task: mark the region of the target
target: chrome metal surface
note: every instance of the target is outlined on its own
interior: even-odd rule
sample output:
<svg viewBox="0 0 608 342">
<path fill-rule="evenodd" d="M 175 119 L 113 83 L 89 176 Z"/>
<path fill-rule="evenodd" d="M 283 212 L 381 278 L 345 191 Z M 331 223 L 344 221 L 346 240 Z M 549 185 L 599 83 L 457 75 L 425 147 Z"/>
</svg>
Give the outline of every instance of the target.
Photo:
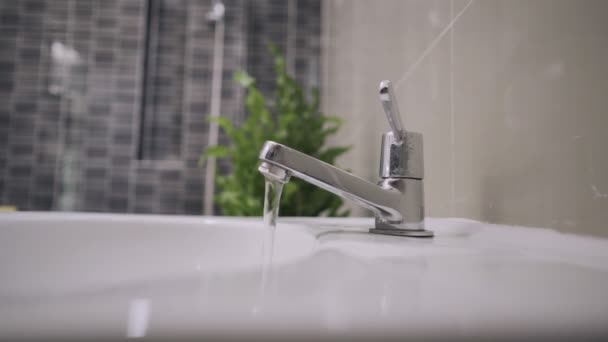
<svg viewBox="0 0 608 342">
<path fill-rule="evenodd" d="M 405 132 L 402 121 L 395 95 L 390 80 L 383 80 L 380 84 L 379 89 L 379 93 L 380 99 L 388 121 L 393 133 L 395 137 L 395 141 L 398 143 L 402 142 Z"/>
<path fill-rule="evenodd" d="M 384 179 L 377 185 L 331 165 L 283 145 L 272 141 L 267 141 L 261 151 L 259 158 L 263 162 L 260 168 L 265 174 L 272 173 L 277 178 L 281 178 L 283 174 L 291 175 L 320 187 L 341 197 L 352 201 L 374 212 L 376 219 L 376 228 L 393 229 L 424 230 L 424 207 L 421 200 L 423 192 L 423 185 L 421 180 L 404 178 L 396 179 Z M 286 172 L 278 171 L 283 168 Z"/>
<path fill-rule="evenodd" d="M 377 185 L 303 153 L 272 141 L 267 141 L 260 152 L 259 158 L 262 162 L 258 170 L 268 178 L 287 182 L 292 175 L 346 199 L 350 200 L 372 211 L 375 216 L 375 228 L 369 231 L 373 233 L 402 236 L 431 237 L 433 233 L 424 229 L 424 207 L 422 135 L 404 130 L 395 98 L 389 81 L 381 81 L 380 86 L 380 98 L 392 131 L 386 133 L 382 136 L 380 175 L 382 179 Z"/>
<path fill-rule="evenodd" d="M 392 229 L 373 228 L 368 231 L 373 234 L 390 235 L 396 236 L 413 237 L 420 237 L 422 238 L 433 237 L 433 232 L 428 230 L 421 230 L 399 229 L 390 228 Z"/>
<path fill-rule="evenodd" d="M 291 176 L 289 172 L 283 168 L 277 166 L 269 163 L 264 162 L 258 167 L 258 171 L 263 174 L 267 178 L 279 182 L 284 183 L 288 182 Z"/>
<path fill-rule="evenodd" d="M 379 174 L 381 178 L 410 178 L 422 180 L 424 178 L 423 145 L 423 139 L 421 133 L 411 132 L 405 133 L 403 142 L 399 143 L 395 140 L 393 132 L 385 132 L 382 137 L 380 168 Z"/>
<path fill-rule="evenodd" d="M 392 130 L 383 134 L 381 149 L 380 178 L 408 178 L 423 179 L 423 157 L 422 134 L 411 132 L 407 132 L 403 127 L 397 101 L 392 88 L 390 81 L 385 80 L 380 83 L 379 90 L 379 97 L 381 102 L 390 126 Z"/>
</svg>

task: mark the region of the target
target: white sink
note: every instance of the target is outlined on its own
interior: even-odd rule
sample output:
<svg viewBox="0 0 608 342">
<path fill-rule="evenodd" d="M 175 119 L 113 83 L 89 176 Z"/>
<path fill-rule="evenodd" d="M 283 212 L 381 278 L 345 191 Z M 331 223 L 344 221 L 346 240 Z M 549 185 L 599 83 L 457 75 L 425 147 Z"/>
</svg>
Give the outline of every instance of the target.
<svg viewBox="0 0 608 342">
<path fill-rule="evenodd" d="M 374 224 L 372 219 L 283 219 L 277 228 L 272 269 L 262 277 L 262 243 L 268 237 L 259 219 L 89 214 L 15 213 L 0 215 L 0 339 L 21 338 L 36 340 L 44 338 L 104 339 L 138 337 L 173 340 L 212 337 L 257 339 L 270 337 L 384 337 L 473 338 L 562 337 L 591 338 L 608 335 L 608 241 L 562 234 L 549 230 L 483 224 L 461 219 L 427 219 L 427 227 L 437 234 L 432 240 L 373 235 L 365 231 Z"/>
<path fill-rule="evenodd" d="M 235 272 L 260 267 L 262 246 L 269 232 L 259 219 L 236 219 L 162 216 L 158 215 L 130 215 L 43 213 L 10 213 L 0 215 L 0 267 L 2 278 L 0 285 L 0 298 L 29 296 L 62 295 L 82 291 L 101 290 L 134 282 L 212 272 Z M 302 227 L 290 227 L 275 234 L 274 262 L 278 263 L 287 262 L 312 253 L 315 238 Z"/>
</svg>

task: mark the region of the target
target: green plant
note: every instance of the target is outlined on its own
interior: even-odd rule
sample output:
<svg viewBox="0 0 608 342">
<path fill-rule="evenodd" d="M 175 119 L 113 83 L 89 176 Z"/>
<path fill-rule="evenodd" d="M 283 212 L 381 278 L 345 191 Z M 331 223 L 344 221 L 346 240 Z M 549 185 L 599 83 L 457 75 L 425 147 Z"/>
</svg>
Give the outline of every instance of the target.
<svg viewBox="0 0 608 342">
<path fill-rule="evenodd" d="M 264 178 L 257 170 L 259 152 L 265 140 L 272 140 L 284 144 L 314 157 L 333 164 L 337 157 L 348 151 L 349 147 L 325 147 L 326 138 L 336 133 L 341 124 L 341 119 L 334 117 L 324 116 L 319 110 L 319 101 L 318 90 L 313 89 L 310 100 L 307 99 L 300 85 L 287 73 L 284 59 L 272 44 L 269 48 L 274 58 L 276 77 L 276 92 L 273 99 L 266 99 L 255 85 L 255 80 L 245 72 L 238 72 L 235 76 L 236 81 L 247 90 L 245 104 L 249 115 L 239 127 L 235 127 L 231 121 L 224 117 L 217 118 L 216 122 L 231 141 L 229 146 L 214 146 L 207 148 L 201 160 L 211 156 L 229 160 L 231 164 L 230 174 L 224 175 L 216 175 L 216 183 L 219 190 L 215 201 L 224 214 L 234 216 L 260 216 L 263 210 Z M 293 177 L 284 187 L 280 207 L 280 215 L 291 216 L 347 216 L 349 211 L 340 210 L 343 201 L 333 194 Z"/>
</svg>

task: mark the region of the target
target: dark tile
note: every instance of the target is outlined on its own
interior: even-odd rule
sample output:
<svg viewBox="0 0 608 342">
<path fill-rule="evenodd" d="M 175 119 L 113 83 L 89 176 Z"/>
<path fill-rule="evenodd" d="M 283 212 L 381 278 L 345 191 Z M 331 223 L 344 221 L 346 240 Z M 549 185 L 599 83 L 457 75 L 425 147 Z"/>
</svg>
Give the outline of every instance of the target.
<svg viewBox="0 0 608 342">
<path fill-rule="evenodd" d="M 126 130 L 128 131 L 119 131 L 114 133 L 113 136 L 113 142 L 118 145 L 130 145 L 133 141 L 133 136 L 131 130 Z"/>
<path fill-rule="evenodd" d="M 17 102 L 15 105 L 15 111 L 18 113 L 23 113 L 27 112 L 27 113 L 31 112 L 35 112 L 37 108 L 37 104 L 33 100 L 29 102 Z"/>
<path fill-rule="evenodd" d="M 93 34 L 89 31 L 75 31 L 73 34 L 75 40 L 77 41 L 81 41 L 86 44 L 90 44 L 89 40 L 91 39 L 92 35 Z"/>
<path fill-rule="evenodd" d="M 129 16 L 138 15 L 142 13 L 143 11 L 143 7 L 140 3 L 140 1 L 125 1 L 127 2 L 123 2 L 121 9 L 122 14 Z"/>
<path fill-rule="evenodd" d="M 163 207 L 167 207 L 167 206 L 171 207 L 175 207 L 178 205 L 180 196 L 177 192 L 169 192 L 165 193 L 160 194 L 160 202 Z"/>
<path fill-rule="evenodd" d="M 129 207 L 128 198 L 124 197 L 115 197 L 113 196 L 109 198 L 108 203 L 108 208 L 109 208 L 111 212 L 127 212 Z"/>
<path fill-rule="evenodd" d="M 108 132 L 108 122 L 96 120 L 88 120 L 87 129 L 89 135 L 95 137 L 103 137 L 107 136 Z"/>
<path fill-rule="evenodd" d="M 110 105 L 107 103 L 93 103 L 89 106 L 89 110 L 91 114 L 96 115 L 107 115 L 110 111 Z"/>
<path fill-rule="evenodd" d="M 12 79 L 0 79 L 0 92 L 9 92 L 13 90 L 13 88 L 14 84 Z"/>
<path fill-rule="evenodd" d="M 179 181 L 181 176 L 181 172 L 178 170 L 163 170 L 165 171 L 161 171 L 160 177 L 162 182 L 174 182 Z"/>
<path fill-rule="evenodd" d="M 103 158 L 107 157 L 108 153 L 107 147 L 103 146 L 94 146 L 87 148 L 87 149 L 86 153 L 88 158 Z"/>
<path fill-rule="evenodd" d="M 139 203 L 134 207 L 133 212 L 143 214 L 152 214 L 157 212 L 152 204 L 148 205 L 141 203 Z"/>
<path fill-rule="evenodd" d="M 207 132 L 208 128 L 208 123 L 206 122 L 198 122 L 194 123 L 191 123 L 188 127 L 189 131 L 196 134 L 201 134 Z"/>
<path fill-rule="evenodd" d="M 2 8 L 1 9 L 3 13 L 7 13 L 13 15 L 17 15 L 19 12 L 20 6 L 20 2 L 18 1 L 4 1 L 0 4 L 2 4 Z"/>
<path fill-rule="evenodd" d="M 55 130 L 47 129 L 43 129 L 39 131 L 38 132 L 38 138 L 41 142 L 46 143 L 51 142 L 57 140 L 58 136 L 58 132 Z"/>
<path fill-rule="evenodd" d="M 151 178 L 155 176 L 156 175 L 156 171 L 154 168 L 148 167 L 141 167 L 136 170 L 137 174 L 138 177 Z"/>
<path fill-rule="evenodd" d="M 97 46 L 101 47 L 105 49 L 109 49 L 113 48 L 117 40 L 117 38 L 113 36 L 101 36 L 97 37 Z"/>
<path fill-rule="evenodd" d="M 9 37 L 16 36 L 18 33 L 18 28 L 15 26 L 0 26 L 0 37 Z"/>
<path fill-rule="evenodd" d="M 210 109 L 208 103 L 204 102 L 194 102 L 190 104 L 190 110 L 191 112 L 200 113 L 207 113 Z"/>
<path fill-rule="evenodd" d="M 103 179 L 106 177 L 107 171 L 105 168 L 87 168 L 85 171 L 85 176 L 87 180 L 98 180 Z"/>
<path fill-rule="evenodd" d="M 154 185 L 150 184 L 136 184 L 135 188 L 135 192 L 136 196 L 143 196 L 141 197 L 151 196 L 155 194 L 156 190 Z"/>
<path fill-rule="evenodd" d="M 197 61 L 202 65 L 208 65 L 210 62 L 211 58 L 209 54 L 209 51 L 201 49 L 195 49 L 192 54 L 193 59 Z"/>
<path fill-rule="evenodd" d="M 197 168 L 202 168 L 202 166 L 200 166 L 200 162 L 199 162 L 203 149 L 201 146 L 190 147 L 194 151 L 196 151 L 194 153 L 190 152 L 187 154 L 190 155 L 194 154 L 196 156 L 193 159 L 189 158 L 185 160 L 185 164 L 186 168 L 192 169 Z"/>
<path fill-rule="evenodd" d="M 116 19 L 112 18 L 102 17 L 100 18 L 98 18 L 96 22 L 96 25 L 102 28 L 109 28 L 114 27 L 118 24 L 117 23 Z"/>
<path fill-rule="evenodd" d="M 203 194 L 203 187 L 202 182 L 188 182 L 190 183 L 186 183 L 185 192 L 187 196 L 191 197 L 195 197 Z"/>
<path fill-rule="evenodd" d="M 210 80 L 211 75 L 209 71 L 205 70 L 198 70 L 194 69 L 189 72 L 189 75 L 190 79 L 195 81 L 202 82 L 209 82 Z"/>
<path fill-rule="evenodd" d="M 31 166 L 25 166 L 19 165 L 21 166 L 14 166 L 9 168 L 9 175 L 12 177 L 22 178 L 26 178 L 30 177 L 32 173 L 32 169 Z"/>
<path fill-rule="evenodd" d="M 32 200 L 32 210 L 41 211 L 48 211 L 53 210 L 53 203 L 54 203 L 52 195 L 36 195 Z"/>
<path fill-rule="evenodd" d="M 116 177 L 112 177 L 111 181 L 110 182 L 110 188 L 111 192 L 119 192 L 127 190 L 128 192 L 128 181 L 127 177 L 122 177 L 120 178 Z"/>
<path fill-rule="evenodd" d="M 115 167 L 126 167 L 130 165 L 132 160 L 130 156 L 120 155 L 115 155 L 117 156 L 112 156 L 111 161 L 112 166 Z"/>
<path fill-rule="evenodd" d="M 13 70 L 15 66 L 12 64 L 16 62 L 14 59 L 15 51 L 17 48 L 17 41 L 16 37 L 6 36 L 0 36 L 0 57 L 2 57 L 2 62 L 3 66 L 7 71 L 10 67 L 10 70 Z M 7 67 L 8 64 L 8 69 Z"/>
<path fill-rule="evenodd" d="M 18 145 L 13 145 L 10 147 L 11 155 L 17 157 L 24 156 L 28 156 L 32 155 L 33 151 L 33 146 L 30 144 L 16 144 Z"/>
<path fill-rule="evenodd" d="M 21 22 L 20 26 L 27 29 L 21 30 L 23 37 L 36 37 L 39 41 L 42 37 L 44 17 L 41 15 L 33 14 L 35 15 L 25 15 L 21 17 Z"/>
<path fill-rule="evenodd" d="M 24 4 L 24 9 L 28 12 L 41 12 L 45 10 L 46 6 L 46 1 L 42 0 L 26 0 Z"/>
<path fill-rule="evenodd" d="M 34 184 L 37 191 L 40 189 L 40 190 L 45 191 L 52 190 L 55 184 L 55 178 L 53 174 L 51 173 L 46 173 L 44 174 L 36 175 Z"/>
<path fill-rule="evenodd" d="M 10 122 L 10 112 L 6 110 L 0 110 L 0 127 L 8 127 L 8 126 Z"/>
<path fill-rule="evenodd" d="M 35 161 L 38 166 L 55 165 L 58 156 L 57 155 L 58 150 L 57 148 L 58 144 L 54 143 L 52 144 L 48 144 L 43 148 L 37 151 Z"/>
<path fill-rule="evenodd" d="M 18 183 L 12 183 L 6 185 L 7 189 L 6 192 L 7 200 L 6 204 L 16 206 L 20 210 L 30 210 L 30 190 L 28 184 Z"/>
<path fill-rule="evenodd" d="M 136 51 L 138 50 L 140 45 L 139 40 L 135 39 L 123 39 L 120 43 L 120 48 L 121 50 L 132 51 Z"/>
<path fill-rule="evenodd" d="M 222 98 L 224 100 L 228 100 L 233 98 L 234 94 L 234 90 L 230 88 L 223 88 L 221 92 Z"/>
<path fill-rule="evenodd" d="M 20 22 L 20 17 L 18 13 L 10 12 L 5 12 L 0 15 L 0 25 L 5 26 L 17 26 Z"/>
<path fill-rule="evenodd" d="M 133 94 L 125 93 L 120 93 L 116 95 L 116 100 L 120 103 L 125 103 L 129 104 L 134 102 L 135 101 L 135 97 Z"/>
<path fill-rule="evenodd" d="M 103 188 L 87 188 L 84 194 L 84 207 L 85 211 L 104 211 L 105 207 L 105 202 L 106 196 Z"/>
<path fill-rule="evenodd" d="M 95 54 L 95 61 L 98 63 L 112 63 L 114 60 L 114 53 L 110 51 L 97 51 Z"/>
<path fill-rule="evenodd" d="M 19 52 L 19 56 L 21 59 L 28 60 L 39 60 L 40 56 L 40 49 L 38 48 L 21 48 Z"/>
<path fill-rule="evenodd" d="M 117 82 L 117 86 L 120 88 L 129 89 L 133 89 L 137 86 L 137 82 L 135 80 L 131 79 L 121 79 L 119 78 Z"/>
<path fill-rule="evenodd" d="M 88 1 L 75 1 L 74 5 L 74 9 L 76 12 L 76 16 L 79 17 L 86 17 L 92 15 L 93 11 L 92 4 Z"/>
<path fill-rule="evenodd" d="M 115 124 L 119 125 L 118 126 L 126 128 L 131 129 L 135 123 L 135 117 L 134 113 L 114 113 L 113 115 Z"/>
<path fill-rule="evenodd" d="M 203 209 L 202 204 L 202 200 L 198 199 L 189 199 L 184 201 L 183 209 L 185 214 L 196 214 L 200 215 L 201 214 Z"/>
</svg>

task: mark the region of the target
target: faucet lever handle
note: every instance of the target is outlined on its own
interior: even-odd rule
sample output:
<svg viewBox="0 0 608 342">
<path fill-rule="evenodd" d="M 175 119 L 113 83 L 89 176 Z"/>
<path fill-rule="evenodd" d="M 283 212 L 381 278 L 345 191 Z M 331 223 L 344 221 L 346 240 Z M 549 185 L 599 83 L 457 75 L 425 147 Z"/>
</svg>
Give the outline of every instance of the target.
<svg viewBox="0 0 608 342">
<path fill-rule="evenodd" d="M 379 89 L 379 96 L 384 110 L 390 126 L 393 132 L 395 138 L 395 142 L 400 143 L 403 141 L 405 134 L 402 121 L 398 107 L 398 105 L 390 80 L 384 80 L 380 82 Z"/>
</svg>

